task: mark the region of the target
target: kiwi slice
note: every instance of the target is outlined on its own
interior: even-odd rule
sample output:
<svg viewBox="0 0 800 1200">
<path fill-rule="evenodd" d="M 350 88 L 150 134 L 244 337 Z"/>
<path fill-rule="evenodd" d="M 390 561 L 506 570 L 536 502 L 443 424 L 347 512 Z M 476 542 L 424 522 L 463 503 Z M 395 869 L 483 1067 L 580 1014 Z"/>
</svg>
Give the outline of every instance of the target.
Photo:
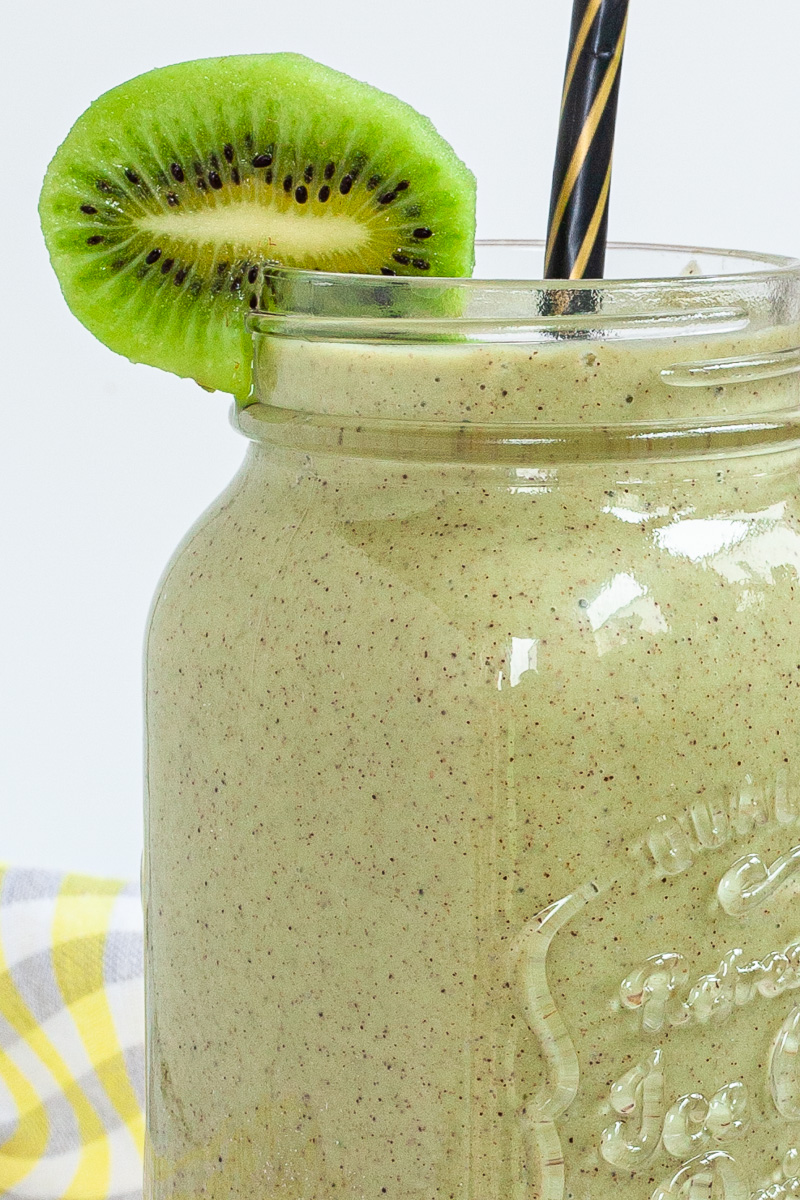
<svg viewBox="0 0 800 1200">
<path fill-rule="evenodd" d="M 78 120 L 50 163 L 41 194 L 40 214 L 46 242 L 67 303 L 78 318 L 109 347 L 135 361 L 157 366 L 244 399 L 250 389 L 250 346 L 243 319 L 249 310 L 269 306 L 268 268 L 275 264 L 339 272 L 419 276 L 463 276 L 473 270 L 475 179 L 428 120 L 400 100 L 297 54 L 280 53 L 199 60 L 153 70 L 105 93 Z"/>
</svg>

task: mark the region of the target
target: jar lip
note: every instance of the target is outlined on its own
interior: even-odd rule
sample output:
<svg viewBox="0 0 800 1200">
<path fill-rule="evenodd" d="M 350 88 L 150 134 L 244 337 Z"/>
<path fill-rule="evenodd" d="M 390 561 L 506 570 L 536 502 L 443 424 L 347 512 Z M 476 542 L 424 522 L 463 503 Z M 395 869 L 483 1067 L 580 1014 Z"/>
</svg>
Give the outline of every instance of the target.
<svg viewBox="0 0 800 1200">
<path fill-rule="evenodd" d="M 800 259 L 754 252 L 649 243 L 613 242 L 608 245 L 609 275 L 601 279 L 557 280 L 519 272 L 540 270 L 545 256 L 543 240 L 483 239 L 475 243 L 479 274 L 462 277 L 325 272 L 265 263 L 260 307 L 254 295 L 244 324 L 251 335 L 329 341 L 423 344 L 445 341 L 533 343 L 561 337 L 622 340 L 703 336 L 775 326 L 800 326 Z"/>
<path fill-rule="evenodd" d="M 800 275 L 800 259 L 782 255 L 725 248 L 701 247 L 662 243 L 620 241 L 607 243 L 610 253 L 673 254 L 678 257 L 727 259 L 742 263 L 744 269 L 705 274 L 627 275 L 608 276 L 601 279 L 545 279 L 540 277 L 470 276 L 427 276 L 415 275 L 377 276 L 373 274 L 331 272 L 267 264 L 269 274 L 278 278 L 329 287 L 338 283 L 353 285 L 363 281 L 373 286 L 378 278 L 382 287 L 444 287 L 476 290 L 489 288 L 516 292 L 522 288 L 534 290 L 626 290 L 633 287 L 645 290 L 651 287 L 661 291 L 672 283 L 682 287 L 707 286 L 717 281 L 728 286 L 738 281 L 753 282 L 777 276 Z M 476 239 L 476 251 L 544 251 L 545 242 L 540 239 L 487 239 Z M 753 264 L 752 269 L 745 269 L 745 264 Z"/>
</svg>

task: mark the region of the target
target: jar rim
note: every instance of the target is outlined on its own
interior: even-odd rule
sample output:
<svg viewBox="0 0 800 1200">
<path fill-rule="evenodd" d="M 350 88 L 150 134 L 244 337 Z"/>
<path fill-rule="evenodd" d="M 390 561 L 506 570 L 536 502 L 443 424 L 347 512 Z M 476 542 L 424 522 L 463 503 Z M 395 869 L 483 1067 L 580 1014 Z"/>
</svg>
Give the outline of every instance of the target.
<svg viewBox="0 0 800 1200">
<path fill-rule="evenodd" d="M 360 341 L 390 339 L 415 343 L 463 335 L 466 340 L 536 340 L 554 335 L 631 337 L 684 335 L 691 325 L 707 332 L 786 319 L 790 309 L 795 324 L 800 316 L 800 259 L 755 252 L 642 243 L 613 242 L 608 245 L 609 275 L 599 280 L 560 280 L 539 278 L 535 272 L 544 262 L 544 243 L 539 240 L 486 239 L 476 242 L 477 274 L 461 277 L 326 272 L 273 264 L 264 265 L 260 306 L 253 295 L 245 326 L 252 336 L 264 335 Z"/>
<path fill-rule="evenodd" d="M 800 259 L 771 253 L 724 248 L 650 242 L 612 241 L 607 248 L 610 255 L 629 254 L 673 255 L 678 258 L 730 260 L 743 268 L 700 274 L 679 274 L 613 275 L 598 279 L 547 279 L 535 275 L 510 277 L 493 275 L 451 276 L 396 275 L 392 276 L 312 270 L 275 264 L 267 266 L 271 276 L 329 287 L 338 283 L 352 286 L 361 282 L 374 286 L 378 278 L 384 287 L 458 288 L 477 290 L 488 286 L 511 291 L 526 288 L 537 290 L 573 290 L 578 291 L 652 286 L 662 290 L 670 284 L 677 282 L 684 286 L 702 283 L 706 286 L 717 281 L 729 285 L 739 280 L 754 281 L 776 275 L 800 275 Z M 504 239 L 482 238 L 475 241 L 476 251 L 503 251 L 544 253 L 545 243 L 542 239 Z M 749 263 L 752 269 L 743 269 Z"/>
</svg>

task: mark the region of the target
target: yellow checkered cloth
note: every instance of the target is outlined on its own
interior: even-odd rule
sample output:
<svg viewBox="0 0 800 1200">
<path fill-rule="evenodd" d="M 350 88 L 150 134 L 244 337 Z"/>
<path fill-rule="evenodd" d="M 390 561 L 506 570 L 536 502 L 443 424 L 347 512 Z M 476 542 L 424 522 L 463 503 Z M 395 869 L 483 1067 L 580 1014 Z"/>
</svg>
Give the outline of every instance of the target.
<svg viewBox="0 0 800 1200">
<path fill-rule="evenodd" d="M 138 886 L 127 882 L 0 867 L 0 1196 L 16 1200 L 140 1200 L 142 1184 L 144 1033 L 142 962 L 142 917 Z"/>
</svg>

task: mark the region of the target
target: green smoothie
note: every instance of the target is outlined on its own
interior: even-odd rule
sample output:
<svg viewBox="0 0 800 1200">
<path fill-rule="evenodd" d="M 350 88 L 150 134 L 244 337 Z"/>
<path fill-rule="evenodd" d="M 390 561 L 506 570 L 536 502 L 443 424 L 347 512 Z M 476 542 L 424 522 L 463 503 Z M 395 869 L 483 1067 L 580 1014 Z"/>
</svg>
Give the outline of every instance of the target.
<svg viewBox="0 0 800 1200">
<path fill-rule="evenodd" d="M 258 399 L 237 418 L 252 443 L 238 477 L 188 535 L 158 588 L 148 640 L 148 829 L 145 868 L 149 1026 L 148 1197 L 532 1200 L 714 1196 L 714 1200 L 790 1194 L 800 1138 L 800 915 L 798 572 L 800 565 L 794 350 L 800 330 L 791 314 L 690 331 L 468 344 L 398 344 L 257 336 Z"/>
</svg>

